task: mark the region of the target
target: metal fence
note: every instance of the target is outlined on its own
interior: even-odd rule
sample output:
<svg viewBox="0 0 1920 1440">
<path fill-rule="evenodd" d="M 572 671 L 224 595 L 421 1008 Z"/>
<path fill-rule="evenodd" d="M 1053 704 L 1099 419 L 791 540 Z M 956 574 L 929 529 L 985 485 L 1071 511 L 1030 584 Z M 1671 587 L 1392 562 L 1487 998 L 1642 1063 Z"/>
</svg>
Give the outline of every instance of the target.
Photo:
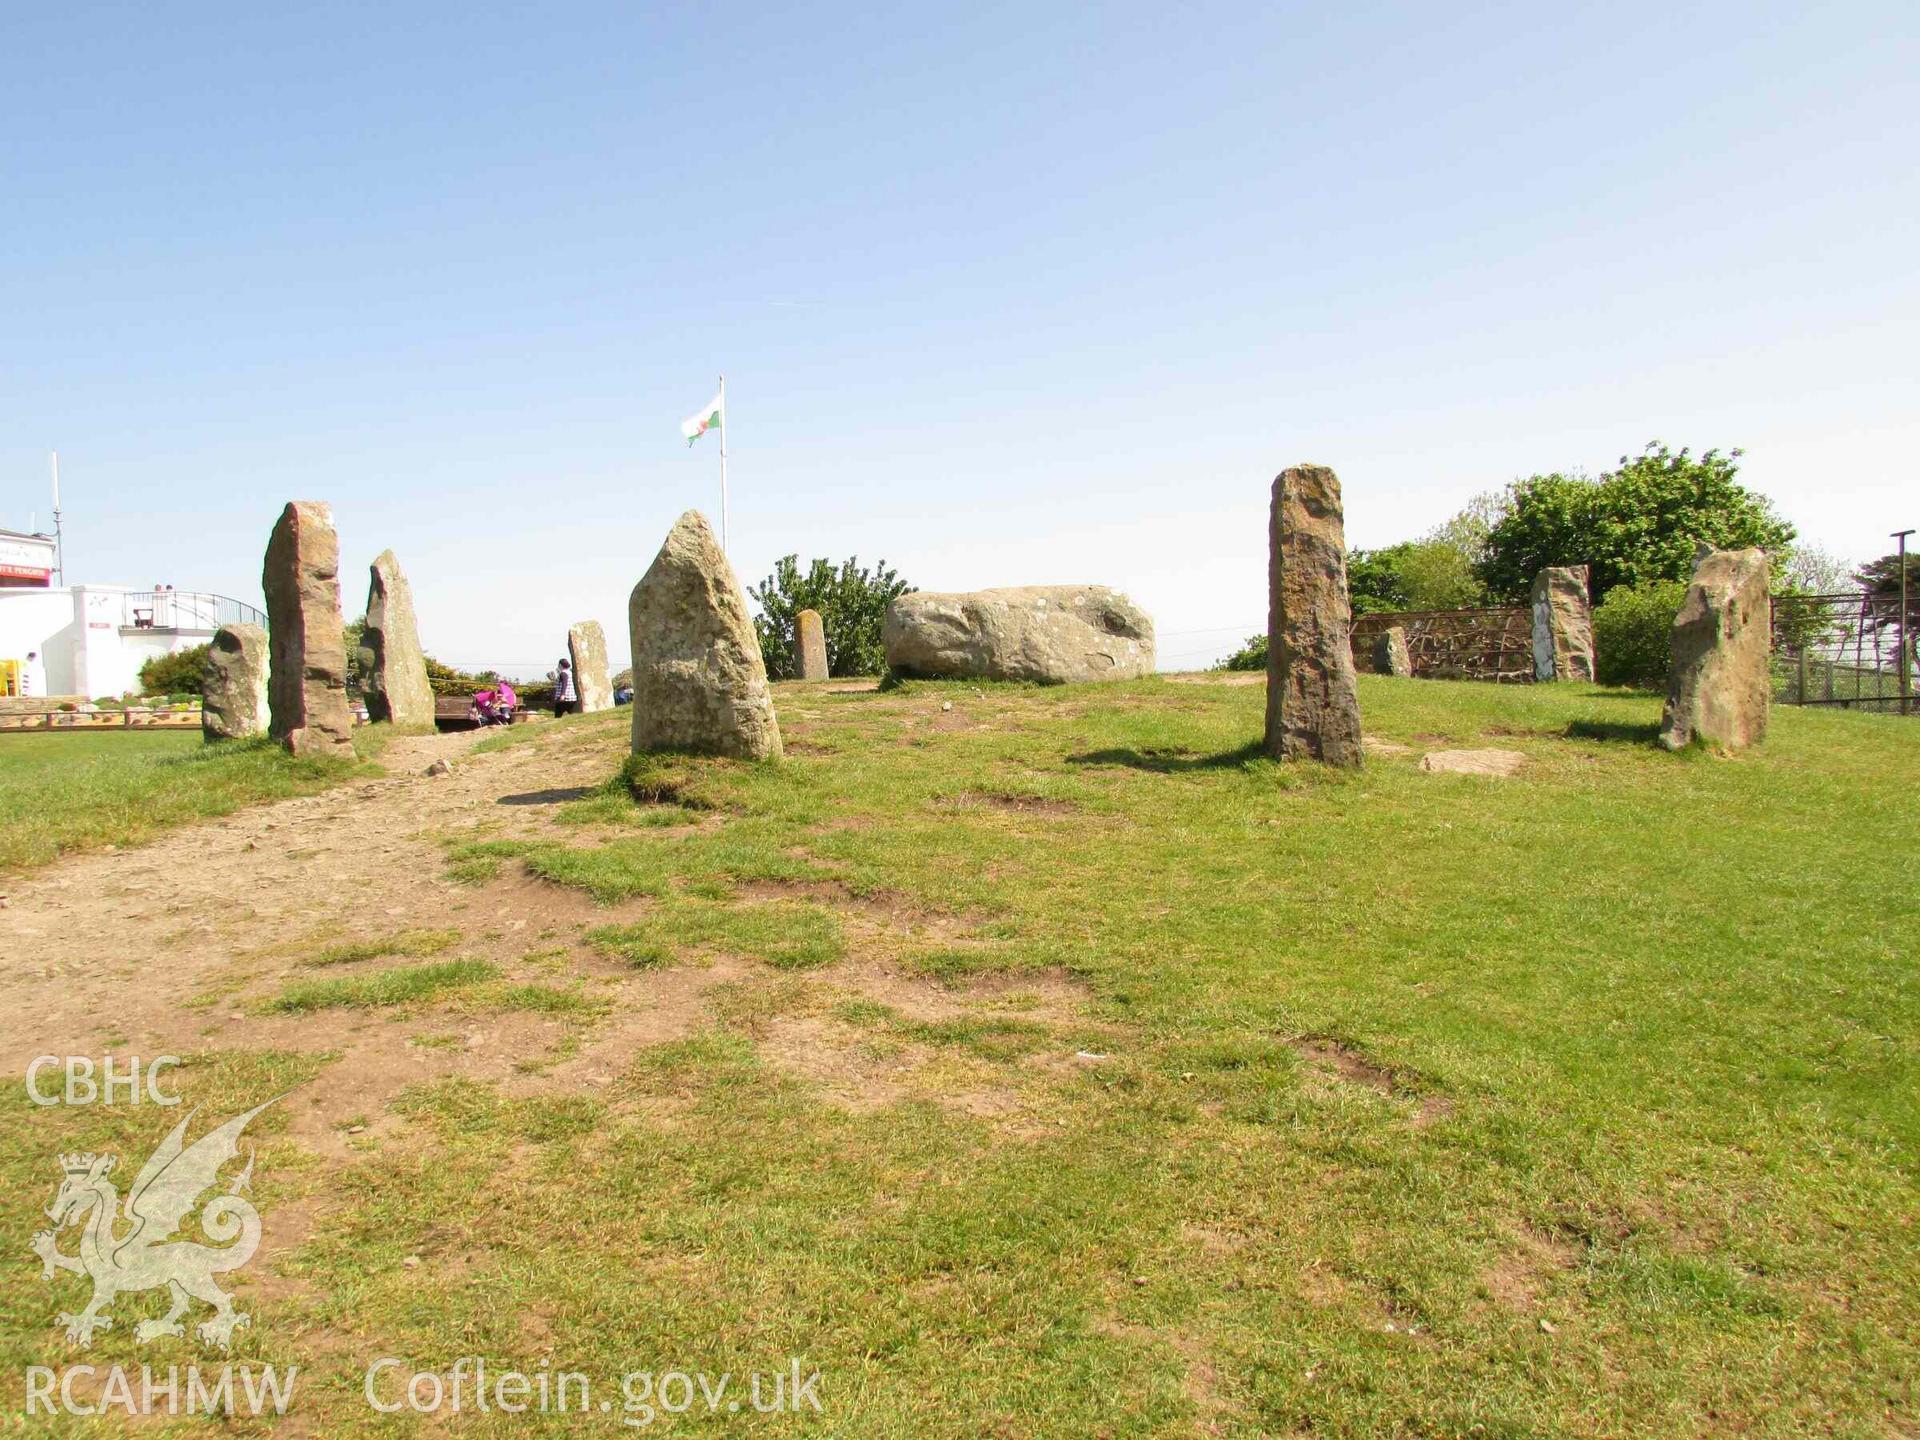
<svg viewBox="0 0 1920 1440">
<path fill-rule="evenodd" d="M 1920 640 L 1920 595 L 1910 596 L 1903 625 L 1898 595 L 1855 591 L 1840 594 L 1775 596 L 1772 603 L 1772 636 L 1774 697 L 1777 702 L 1796 705 L 1831 706 L 1908 714 L 1920 713 L 1914 694 L 1915 643 Z"/>
</svg>

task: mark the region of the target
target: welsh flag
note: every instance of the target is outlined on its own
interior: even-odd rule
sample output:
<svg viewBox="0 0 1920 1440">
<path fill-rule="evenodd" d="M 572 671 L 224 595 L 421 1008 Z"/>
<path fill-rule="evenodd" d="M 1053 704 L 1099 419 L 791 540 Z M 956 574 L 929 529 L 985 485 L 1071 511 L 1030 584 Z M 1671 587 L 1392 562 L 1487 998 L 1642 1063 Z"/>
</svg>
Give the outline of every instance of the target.
<svg viewBox="0 0 1920 1440">
<path fill-rule="evenodd" d="M 709 404 L 682 422 L 680 429 L 683 436 L 687 439 L 689 446 L 710 429 L 723 426 L 722 396 L 717 393 Z"/>
</svg>

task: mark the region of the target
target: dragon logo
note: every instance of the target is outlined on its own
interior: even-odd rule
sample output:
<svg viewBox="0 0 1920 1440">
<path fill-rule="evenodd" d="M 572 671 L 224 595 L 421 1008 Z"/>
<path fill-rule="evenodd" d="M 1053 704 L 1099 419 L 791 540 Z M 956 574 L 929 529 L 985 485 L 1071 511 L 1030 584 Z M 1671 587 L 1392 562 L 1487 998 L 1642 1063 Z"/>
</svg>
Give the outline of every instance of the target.
<svg viewBox="0 0 1920 1440">
<path fill-rule="evenodd" d="M 214 1314 L 195 1328 L 203 1342 L 227 1349 L 235 1329 L 250 1322 L 213 1278 L 244 1266 L 256 1251 L 262 1231 L 258 1211 L 241 1194 L 250 1188 L 253 1157 L 199 1213 L 200 1227 L 212 1245 L 181 1238 L 178 1232 L 200 1196 L 219 1182 L 221 1168 L 239 1156 L 238 1141 L 249 1123 L 281 1097 L 275 1097 L 184 1146 L 184 1135 L 198 1108 L 178 1123 L 141 1168 L 122 1206 L 110 1176 L 118 1156 L 71 1153 L 58 1158 L 64 1177 L 48 1214 L 54 1226 L 35 1235 L 32 1247 L 43 1263 L 43 1279 L 51 1281 L 59 1270 L 90 1276 L 94 1283 L 93 1298 L 83 1311 L 58 1315 L 69 1341 L 89 1347 L 95 1332 L 113 1326 L 105 1310 L 119 1295 L 167 1287 L 173 1303 L 164 1318 L 140 1322 L 135 1331 L 138 1342 L 185 1334 L 180 1320 L 193 1298 L 214 1306 Z M 76 1255 L 58 1250 L 58 1232 L 70 1225 L 83 1225 Z"/>
</svg>

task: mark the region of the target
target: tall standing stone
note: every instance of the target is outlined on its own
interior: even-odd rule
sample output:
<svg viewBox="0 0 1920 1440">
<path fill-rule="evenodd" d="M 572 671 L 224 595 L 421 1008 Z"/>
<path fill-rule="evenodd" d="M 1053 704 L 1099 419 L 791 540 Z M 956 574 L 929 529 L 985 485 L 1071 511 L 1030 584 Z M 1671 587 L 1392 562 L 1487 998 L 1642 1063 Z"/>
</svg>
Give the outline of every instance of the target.
<svg viewBox="0 0 1920 1440">
<path fill-rule="evenodd" d="M 386 550 L 372 564 L 361 655 L 367 690 L 366 701 L 370 720 L 419 729 L 433 729 L 435 722 L 435 702 L 417 629 L 417 622 L 409 585 L 391 550 Z"/>
<path fill-rule="evenodd" d="M 1587 565 L 1544 568 L 1534 579 L 1532 590 L 1532 646 L 1536 681 L 1593 681 L 1595 677 L 1594 647 Z"/>
<path fill-rule="evenodd" d="M 659 750 L 699 752 L 754 759 L 779 758 L 782 746 L 764 661 L 741 587 L 704 516 L 690 509 L 677 520 L 648 571 L 632 592 L 628 609 L 633 658 L 632 747 L 636 753 Z"/>
<path fill-rule="evenodd" d="M 1677 750 L 1697 742 L 1734 750 L 1762 741 L 1766 732 L 1771 692 L 1769 566 L 1764 550 L 1752 548 L 1734 551 L 1702 550 L 1671 635 L 1672 665 L 1660 739 L 1665 747 Z"/>
<path fill-rule="evenodd" d="M 1361 727 L 1351 643 L 1341 490 L 1336 474 L 1327 466 L 1303 465 L 1284 470 L 1273 483 L 1270 514 L 1269 649 L 1265 749 L 1278 759 L 1315 759 L 1331 765 L 1358 767 L 1362 762 Z"/>
<path fill-rule="evenodd" d="M 344 628 L 340 602 L 338 541 L 326 503 L 297 500 L 287 505 L 272 533 L 265 556 L 262 581 L 269 615 L 269 669 L 270 733 L 296 756 L 352 759 L 352 717 L 347 704 Z"/>
<path fill-rule="evenodd" d="M 796 627 L 799 655 L 799 670 L 801 680 L 815 681 L 830 678 L 822 617 L 813 609 L 801 609 L 796 616 Z"/>
<path fill-rule="evenodd" d="M 269 670 L 269 642 L 266 630 L 256 625 L 236 624 L 220 627 L 209 644 L 207 660 L 203 672 L 202 717 L 204 740 L 240 739 L 267 733 L 269 726 L 268 676 Z"/>
<path fill-rule="evenodd" d="M 576 623 L 568 629 L 568 651 L 581 713 L 592 713 L 612 708 L 613 700 L 604 630 L 598 621 L 590 620 Z"/>
</svg>

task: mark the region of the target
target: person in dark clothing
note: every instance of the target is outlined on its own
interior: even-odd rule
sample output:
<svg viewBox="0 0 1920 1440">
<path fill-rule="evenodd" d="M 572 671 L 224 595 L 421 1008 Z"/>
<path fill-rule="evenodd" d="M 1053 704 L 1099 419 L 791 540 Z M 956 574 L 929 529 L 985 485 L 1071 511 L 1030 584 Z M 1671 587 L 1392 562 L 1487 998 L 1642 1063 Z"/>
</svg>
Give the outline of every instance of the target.
<svg viewBox="0 0 1920 1440">
<path fill-rule="evenodd" d="M 555 673 L 552 708 L 555 718 L 572 713 L 580 713 L 581 706 L 569 659 L 561 658 Z"/>
</svg>

